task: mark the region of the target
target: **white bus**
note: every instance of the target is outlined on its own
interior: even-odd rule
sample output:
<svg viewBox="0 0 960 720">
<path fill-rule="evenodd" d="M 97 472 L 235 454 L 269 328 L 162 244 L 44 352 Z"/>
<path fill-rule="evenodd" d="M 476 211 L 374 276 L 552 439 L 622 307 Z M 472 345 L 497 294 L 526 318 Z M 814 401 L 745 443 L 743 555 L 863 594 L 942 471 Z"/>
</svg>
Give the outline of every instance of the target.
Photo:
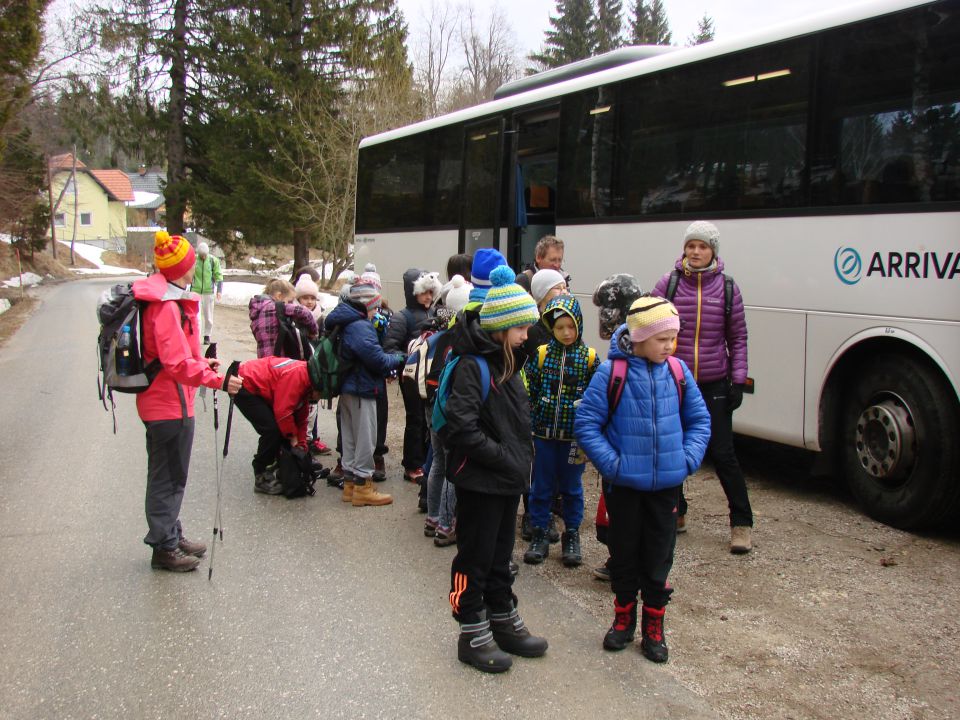
<svg viewBox="0 0 960 720">
<path fill-rule="evenodd" d="M 683 230 L 694 219 L 710 219 L 721 228 L 721 256 L 743 291 L 749 332 L 749 369 L 754 385 L 734 419 L 736 432 L 817 451 L 823 463 L 845 478 L 868 514 L 904 528 L 954 523 L 960 512 L 960 10 L 960 1 L 876 0 L 727 41 L 664 52 L 590 73 L 590 60 L 547 79 L 525 79 L 491 102 L 367 138 L 359 146 L 355 265 L 376 262 L 391 303 L 402 306 L 401 273 L 410 266 L 442 271 L 449 255 L 497 246 L 516 269 L 530 261 L 536 239 L 550 232 L 566 241 L 565 268 L 584 307 L 589 342 L 602 349 L 590 300 L 593 287 L 613 272 L 630 272 L 649 290 L 680 256 Z"/>
</svg>

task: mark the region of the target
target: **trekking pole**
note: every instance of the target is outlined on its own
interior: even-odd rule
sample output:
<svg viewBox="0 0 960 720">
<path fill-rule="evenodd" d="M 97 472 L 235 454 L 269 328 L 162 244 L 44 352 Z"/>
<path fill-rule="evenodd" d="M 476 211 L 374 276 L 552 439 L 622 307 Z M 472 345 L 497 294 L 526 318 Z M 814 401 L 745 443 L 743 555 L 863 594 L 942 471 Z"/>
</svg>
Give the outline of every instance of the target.
<svg viewBox="0 0 960 720">
<path fill-rule="evenodd" d="M 210 359 L 216 358 L 216 343 L 210 343 L 204 356 L 205 358 Z M 206 397 L 206 386 L 201 386 L 199 390 L 198 394 L 201 399 L 203 404 L 204 412 L 207 410 Z"/>
<path fill-rule="evenodd" d="M 234 398 L 230 396 L 222 457 L 222 463 L 216 451 L 217 435 L 219 424 L 218 399 L 215 389 L 212 394 L 213 400 L 215 441 L 216 485 L 216 504 L 213 528 L 213 540 L 210 553 L 210 561 L 208 569 L 208 581 L 212 579 L 215 550 L 218 538 L 222 544 L 223 539 L 222 518 L 222 474 L 228 452 L 234 402 Z M 227 380 L 238 372 L 239 362 L 233 362 L 229 368 L 226 375 Z"/>
</svg>

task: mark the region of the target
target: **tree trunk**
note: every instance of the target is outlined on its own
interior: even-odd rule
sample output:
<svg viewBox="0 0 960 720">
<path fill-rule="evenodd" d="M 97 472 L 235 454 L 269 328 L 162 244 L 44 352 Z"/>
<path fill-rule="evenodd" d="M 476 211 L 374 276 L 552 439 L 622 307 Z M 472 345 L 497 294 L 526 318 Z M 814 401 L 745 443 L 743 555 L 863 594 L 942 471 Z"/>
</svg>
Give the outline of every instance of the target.
<svg viewBox="0 0 960 720">
<path fill-rule="evenodd" d="M 186 181 L 185 158 L 185 135 L 184 130 L 186 99 L 186 33 L 188 0 L 175 0 L 171 47 L 169 122 L 167 137 L 167 184 L 164 190 L 166 207 L 166 220 L 168 232 L 181 235 L 184 231 L 184 217 L 186 210 L 183 185 Z"/>
<path fill-rule="evenodd" d="M 294 272 L 309 263 L 309 237 L 307 231 L 303 229 L 295 229 L 293 233 L 294 247 L 294 265 L 293 270 Z"/>
<path fill-rule="evenodd" d="M 56 217 L 56 207 L 54 203 L 52 192 L 52 175 L 49 155 L 44 156 L 47 172 L 47 179 L 48 199 L 50 206 L 50 220 L 51 242 L 51 253 L 54 260 L 57 258 Z"/>
</svg>

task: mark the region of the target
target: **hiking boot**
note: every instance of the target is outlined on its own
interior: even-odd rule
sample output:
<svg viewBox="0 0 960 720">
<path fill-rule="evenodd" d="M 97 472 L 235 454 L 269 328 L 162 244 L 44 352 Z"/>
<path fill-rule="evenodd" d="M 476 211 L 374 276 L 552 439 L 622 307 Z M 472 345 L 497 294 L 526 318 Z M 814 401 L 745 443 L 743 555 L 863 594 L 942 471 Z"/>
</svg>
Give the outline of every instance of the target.
<svg viewBox="0 0 960 720">
<path fill-rule="evenodd" d="M 422 468 L 417 468 L 413 469 L 405 469 L 403 473 L 403 479 L 407 481 L 415 484 L 419 484 L 420 480 L 424 474 Z"/>
<path fill-rule="evenodd" d="M 372 478 L 375 482 L 383 482 L 386 480 L 385 465 L 385 461 L 383 455 L 375 455 L 374 458 L 375 467 Z"/>
<path fill-rule="evenodd" d="M 609 582 L 611 581 L 610 571 L 607 565 L 606 564 L 593 568 L 593 574 L 594 578 L 602 581 Z"/>
<path fill-rule="evenodd" d="M 204 556 L 207 550 L 207 546 L 203 543 L 198 541 L 197 542 L 191 541 L 181 536 L 177 547 L 185 554 L 200 558 Z"/>
<path fill-rule="evenodd" d="M 195 570 L 198 566 L 200 562 L 199 558 L 193 555 L 186 554 L 178 547 L 169 550 L 165 550 L 160 548 L 154 548 L 151 560 L 151 567 L 154 569 L 161 569 L 176 572 L 187 572 Z"/>
<path fill-rule="evenodd" d="M 314 439 L 309 445 L 309 449 L 312 454 L 323 455 L 327 455 L 332 453 L 332 449 L 318 439 Z"/>
<path fill-rule="evenodd" d="M 445 547 L 456 544 L 456 531 L 452 528 L 445 528 L 442 526 L 437 526 L 434 538 L 434 545 L 437 547 Z"/>
<path fill-rule="evenodd" d="M 354 478 L 345 476 L 343 481 L 341 501 L 346 502 L 352 502 L 355 487 Z"/>
<path fill-rule="evenodd" d="M 637 610 L 635 601 L 622 606 L 615 600 L 614 604 L 615 612 L 615 619 L 605 636 L 603 642 L 604 649 L 615 651 L 621 651 L 634 640 L 637 621 Z"/>
<path fill-rule="evenodd" d="M 668 648 L 664 640 L 663 620 L 665 612 L 664 608 L 657 609 L 643 606 L 642 611 L 642 633 L 641 648 L 643 655 L 653 662 L 660 663 L 666 662 L 668 658 Z"/>
<path fill-rule="evenodd" d="M 523 657 L 532 658 L 544 656 L 549 644 L 545 638 L 533 636 L 526 627 L 515 606 L 506 612 L 490 613 L 490 625 L 494 640 L 498 647 L 505 652 Z"/>
<path fill-rule="evenodd" d="M 579 532 L 576 528 L 563 533 L 562 538 L 562 562 L 565 567 L 575 567 L 581 565 L 582 559 L 581 546 Z"/>
<path fill-rule="evenodd" d="M 528 564 L 540 564 L 549 556 L 549 544 L 547 538 L 547 530 L 543 528 L 533 528 L 532 533 L 532 539 L 528 548 L 523 557 L 524 562 Z"/>
<path fill-rule="evenodd" d="M 560 540 L 560 532 L 556 529 L 555 516 L 551 515 L 549 523 L 547 530 L 547 534 L 548 540 L 550 544 L 557 544 Z"/>
<path fill-rule="evenodd" d="M 357 480 L 354 484 L 352 496 L 352 503 L 353 507 L 371 506 L 379 506 L 391 504 L 393 502 L 392 495 L 380 493 L 373 487 L 373 481 L 369 479 L 363 480 Z"/>
<path fill-rule="evenodd" d="M 687 532 L 686 515 L 678 515 L 677 520 L 676 533 L 680 534 Z"/>
<path fill-rule="evenodd" d="M 508 563 L 508 569 L 512 577 L 516 578 L 519 573 L 520 566 L 511 559 Z"/>
<path fill-rule="evenodd" d="M 437 532 L 438 526 L 438 521 L 429 517 L 427 517 L 424 524 L 424 535 L 431 538 L 435 537 Z"/>
<path fill-rule="evenodd" d="M 499 673 L 508 670 L 512 665 L 512 659 L 500 649 L 494 640 L 490 627 L 490 621 L 486 619 L 485 613 L 481 613 L 477 622 L 460 624 L 460 635 L 458 641 L 458 659 L 462 662 L 470 665 L 483 672 L 492 673 Z"/>
<path fill-rule="evenodd" d="M 327 486 L 330 487 L 342 490 L 344 486 L 344 481 L 342 478 L 338 480 L 331 475 L 328 475 L 326 479 Z"/>
<path fill-rule="evenodd" d="M 744 554 L 749 553 L 752 549 L 752 528 L 749 526 L 732 526 L 731 532 L 730 552 L 734 554 Z"/>
<path fill-rule="evenodd" d="M 328 479 L 336 481 L 342 481 L 345 474 L 341 463 L 341 459 L 338 459 L 337 464 L 328 477 Z"/>
<path fill-rule="evenodd" d="M 268 470 L 260 473 L 256 474 L 254 488 L 255 492 L 270 495 L 278 495 L 283 493 L 282 485 L 273 473 Z"/>
<path fill-rule="evenodd" d="M 529 542 L 532 538 L 532 530 L 528 513 L 524 513 L 521 518 L 521 538 L 525 541 Z"/>
</svg>

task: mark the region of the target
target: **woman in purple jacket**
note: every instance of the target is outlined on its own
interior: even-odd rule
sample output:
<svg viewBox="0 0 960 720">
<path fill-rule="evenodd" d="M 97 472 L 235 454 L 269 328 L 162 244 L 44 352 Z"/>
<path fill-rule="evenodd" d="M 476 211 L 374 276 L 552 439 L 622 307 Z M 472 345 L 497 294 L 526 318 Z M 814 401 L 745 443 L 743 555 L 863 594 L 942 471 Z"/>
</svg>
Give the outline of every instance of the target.
<svg viewBox="0 0 960 720">
<path fill-rule="evenodd" d="M 723 273 L 724 265 L 719 256 L 719 229 L 707 220 L 690 223 L 684 235 L 683 254 L 672 271 L 661 278 L 651 294 L 671 300 L 679 311 L 682 323 L 677 343 L 676 355 L 687 363 L 705 400 L 711 416 L 711 435 L 708 452 L 727 498 L 730 512 L 731 537 L 730 552 L 737 554 L 749 553 L 752 548 L 751 534 L 753 518 L 746 485 L 733 445 L 732 414 L 740 406 L 747 377 L 747 332 L 742 298 L 738 286 Z M 681 493 L 678 511 L 678 532 L 685 531 L 686 500 Z"/>
</svg>

